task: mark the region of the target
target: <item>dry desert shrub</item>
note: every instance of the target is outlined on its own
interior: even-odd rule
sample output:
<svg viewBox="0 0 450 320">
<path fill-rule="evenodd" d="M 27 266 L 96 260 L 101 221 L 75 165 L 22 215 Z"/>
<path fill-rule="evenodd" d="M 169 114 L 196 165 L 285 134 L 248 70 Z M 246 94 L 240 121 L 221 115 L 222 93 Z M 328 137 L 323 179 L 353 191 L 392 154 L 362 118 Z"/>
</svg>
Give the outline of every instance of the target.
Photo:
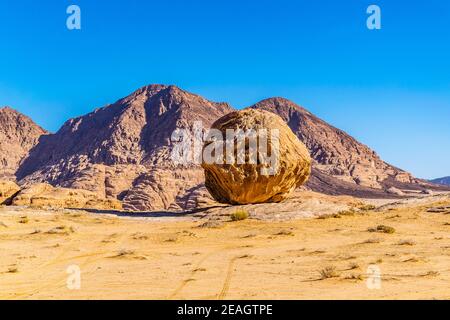
<svg viewBox="0 0 450 320">
<path fill-rule="evenodd" d="M 338 214 L 340 216 L 355 216 L 356 214 L 357 213 L 353 210 L 342 210 L 344 211 L 339 211 Z"/>
<path fill-rule="evenodd" d="M 377 227 L 373 228 L 369 228 L 368 231 L 371 232 L 377 232 L 381 233 L 392 234 L 396 232 L 395 228 L 389 226 L 383 225 L 378 225 Z"/>
<path fill-rule="evenodd" d="M 288 230 L 282 230 L 280 231 L 274 235 L 278 236 L 293 236 L 295 235 L 292 231 Z"/>
<path fill-rule="evenodd" d="M 332 278 L 339 277 L 339 273 L 337 271 L 335 266 L 328 266 L 319 271 L 319 272 L 322 280 Z"/>
<path fill-rule="evenodd" d="M 23 224 L 27 224 L 29 222 L 29 218 L 27 216 L 23 216 L 19 219 L 18 223 Z"/>
<path fill-rule="evenodd" d="M 231 220 L 234 221 L 239 221 L 247 219 L 249 216 L 248 212 L 244 210 L 238 210 L 236 211 L 230 215 Z"/>
<path fill-rule="evenodd" d="M 376 206 L 369 204 L 365 204 L 367 205 L 363 205 L 358 208 L 362 211 L 368 211 L 375 210 L 376 208 Z"/>
<path fill-rule="evenodd" d="M 49 234 L 66 235 L 68 235 L 75 232 L 74 228 L 71 225 L 70 227 L 63 225 L 62 225 L 51 229 L 45 233 Z"/>
<path fill-rule="evenodd" d="M 337 218 L 341 218 L 341 215 L 337 213 L 333 213 L 335 214 L 325 214 L 318 217 L 318 219 L 324 219 Z"/>
</svg>

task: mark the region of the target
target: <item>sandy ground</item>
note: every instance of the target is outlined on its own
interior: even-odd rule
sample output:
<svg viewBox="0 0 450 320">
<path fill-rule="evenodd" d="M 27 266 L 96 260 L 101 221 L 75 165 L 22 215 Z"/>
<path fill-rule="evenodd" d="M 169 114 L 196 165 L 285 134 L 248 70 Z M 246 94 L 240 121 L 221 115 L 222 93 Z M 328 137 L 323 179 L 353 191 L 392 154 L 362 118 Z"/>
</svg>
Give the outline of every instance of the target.
<svg viewBox="0 0 450 320">
<path fill-rule="evenodd" d="M 360 214 L 320 219 L 316 218 L 287 221 L 260 221 L 252 219 L 236 222 L 226 222 L 215 228 L 198 227 L 204 222 L 189 218 L 130 218 L 68 210 L 47 211 L 4 207 L 0 209 L 0 299 L 450 299 L 450 214 L 443 212 L 426 212 L 429 207 L 450 204 L 448 200 L 440 203 L 419 203 L 411 207 L 387 208 L 381 211 L 366 211 Z M 67 283 L 72 274 L 66 273 L 74 264 L 80 269 L 81 289 L 69 289 Z M 393 234 L 367 231 L 380 224 L 396 228 Z M 374 266 L 381 271 L 381 287 L 377 288 L 378 278 L 371 276 Z"/>
</svg>

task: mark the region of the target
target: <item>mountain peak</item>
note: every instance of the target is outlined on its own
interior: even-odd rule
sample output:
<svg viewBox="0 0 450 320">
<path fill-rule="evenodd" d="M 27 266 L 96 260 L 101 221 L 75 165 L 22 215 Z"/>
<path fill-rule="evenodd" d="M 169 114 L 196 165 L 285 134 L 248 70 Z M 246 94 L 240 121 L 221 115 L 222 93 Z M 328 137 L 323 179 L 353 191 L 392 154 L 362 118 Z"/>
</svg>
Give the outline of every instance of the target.
<svg viewBox="0 0 450 320">
<path fill-rule="evenodd" d="M 1 107 L 0 108 L 0 112 L 4 113 L 19 114 L 21 113 L 19 112 L 18 111 L 14 109 L 9 106 L 3 106 Z"/>
<path fill-rule="evenodd" d="M 28 117 L 8 106 L 0 107 L 0 177 L 14 178 L 14 174 L 23 158 L 27 156 L 30 150 L 38 143 L 40 136 L 46 134 L 47 132 L 35 123 Z"/>
<path fill-rule="evenodd" d="M 285 120 L 289 113 L 296 112 L 312 115 L 309 111 L 290 100 L 286 98 L 282 97 L 272 97 L 263 100 L 250 107 L 253 108 L 258 108 L 269 109 L 282 116 Z"/>
</svg>

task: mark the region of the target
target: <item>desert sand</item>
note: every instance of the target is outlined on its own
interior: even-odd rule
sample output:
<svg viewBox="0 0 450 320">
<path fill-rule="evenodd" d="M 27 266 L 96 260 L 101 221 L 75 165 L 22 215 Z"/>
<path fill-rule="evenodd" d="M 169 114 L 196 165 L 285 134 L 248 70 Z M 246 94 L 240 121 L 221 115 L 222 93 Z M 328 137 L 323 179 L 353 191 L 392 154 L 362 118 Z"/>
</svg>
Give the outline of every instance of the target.
<svg viewBox="0 0 450 320">
<path fill-rule="evenodd" d="M 62 209 L 52 210 L 5 207 L 0 208 L 0 299 L 450 299 L 450 207 L 450 197 L 429 197 L 425 199 L 384 206 L 379 209 L 368 207 L 355 213 L 279 221 L 249 219 L 232 223 L 225 213 L 220 221 L 208 220 L 207 215 L 157 213 L 131 216 Z M 79 290 L 70 290 L 67 286 L 67 267 L 77 265 L 81 271 L 81 286 Z M 367 285 L 368 265 L 376 265 L 381 270 L 381 289 L 370 289 Z M 394 228 L 393 233 L 367 231 L 380 225 Z"/>
</svg>

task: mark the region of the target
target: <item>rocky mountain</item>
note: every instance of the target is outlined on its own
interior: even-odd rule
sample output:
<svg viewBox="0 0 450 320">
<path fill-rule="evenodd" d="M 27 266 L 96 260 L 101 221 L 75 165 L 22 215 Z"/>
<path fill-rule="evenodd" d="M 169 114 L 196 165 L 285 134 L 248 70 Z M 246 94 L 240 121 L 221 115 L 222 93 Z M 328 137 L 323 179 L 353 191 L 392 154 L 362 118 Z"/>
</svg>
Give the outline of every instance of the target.
<svg viewBox="0 0 450 320">
<path fill-rule="evenodd" d="M 332 126 L 315 116 L 307 110 L 284 98 L 269 98 L 250 107 L 272 112 L 282 117 L 297 136 L 308 148 L 314 161 L 314 172 L 309 184 L 313 189 L 334 194 L 339 193 L 347 188 L 352 189 L 355 184 L 361 187 L 358 192 L 363 192 L 365 188 L 384 190 L 388 184 L 408 184 L 414 187 L 422 182 L 416 179 L 412 175 L 385 162 L 372 150 L 343 131 Z M 324 180 L 329 180 L 327 184 Z"/>
<path fill-rule="evenodd" d="M 125 98 L 83 116 L 68 120 L 56 134 L 41 135 L 38 143 L 21 162 L 16 174 L 22 186 L 43 182 L 60 187 L 93 191 L 102 198 L 112 197 L 121 200 L 125 209 L 132 210 L 179 210 L 195 208 L 211 201 L 204 184 L 204 172 L 198 164 L 176 165 L 169 158 L 174 146 L 170 139 L 175 129 L 192 129 L 194 121 L 202 121 L 205 130 L 216 120 L 235 109 L 225 103 L 215 103 L 173 86 L 151 85 L 139 89 Z M 366 197 L 393 197 L 385 191 L 392 187 L 414 190 L 421 190 L 434 186 L 413 177 L 408 173 L 386 163 L 373 151 L 344 132 L 331 126 L 306 110 L 283 98 L 273 98 L 262 101 L 251 107 L 273 112 L 281 116 L 293 131 L 308 148 L 314 160 L 312 174 L 306 188 L 328 194 L 345 194 Z"/>
<path fill-rule="evenodd" d="M 194 193 L 196 200 L 200 192 L 198 186 L 204 181 L 202 169 L 198 165 L 184 166 L 175 166 L 169 159 L 172 146 L 170 142 L 171 135 L 176 128 L 191 129 L 194 121 L 201 121 L 207 129 L 214 121 L 233 110 L 228 104 L 211 102 L 197 95 L 186 92 L 174 86 L 150 85 L 138 90 L 127 97 L 84 116 L 67 121 L 57 133 L 43 137 L 38 145 L 18 170 L 17 175 L 23 184 L 47 182 L 53 185 L 70 188 L 78 188 L 94 191 L 105 197 L 116 197 L 123 201 L 125 208 L 131 210 L 179 209 L 189 207 Z"/>
<path fill-rule="evenodd" d="M 448 177 L 440 178 L 429 181 L 435 184 L 444 185 L 449 185 L 450 187 L 450 176 Z"/>
<path fill-rule="evenodd" d="M 40 137 L 47 133 L 47 132 L 36 124 L 28 117 L 16 111 L 9 107 L 2 107 L 0 110 L 0 178 L 15 179 L 15 173 L 18 168 L 21 161 L 38 142 Z"/>
</svg>

